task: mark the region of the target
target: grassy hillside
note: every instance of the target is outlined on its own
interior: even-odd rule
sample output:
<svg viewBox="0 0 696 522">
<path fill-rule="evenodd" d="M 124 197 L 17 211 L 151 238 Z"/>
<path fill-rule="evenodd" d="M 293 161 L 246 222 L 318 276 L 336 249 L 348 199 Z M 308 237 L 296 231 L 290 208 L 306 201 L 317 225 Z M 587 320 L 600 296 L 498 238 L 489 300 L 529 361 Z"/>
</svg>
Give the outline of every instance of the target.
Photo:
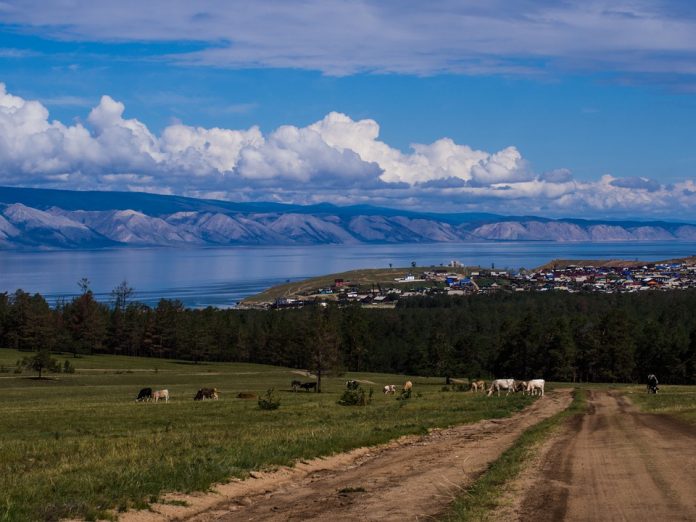
<svg viewBox="0 0 696 522">
<path fill-rule="evenodd" d="M 401 384 L 405 376 L 356 373 L 332 377 L 325 382 L 325 393 L 291 392 L 291 379 L 310 380 L 291 369 L 249 364 L 193 364 L 174 361 L 110 356 L 68 358 L 77 370 L 75 374 L 49 374 L 50 380 L 34 380 L 32 374 L 0 373 L 0 521 L 51 520 L 73 516 L 92 518 L 111 516 L 109 511 L 145 506 L 165 492 L 205 490 L 212 484 L 230 477 L 244 477 L 252 470 L 266 469 L 296 461 L 383 442 L 401 435 L 424 432 L 429 428 L 505 416 L 526 406 L 532 399 L 520 396 L 492 399 L 477 395 L 443 390 L 442 379 L 411 378 L 414 382 L 414 398 L 403 402 L 380 394 L 381 386 L 388 383 Z M 371 382 L 376 393 L 372 404 L 366 407 L 345 407 L 336 405 L 348 377 Z M 262 393 L 269 388 L 276 388 L 282 405 L 276 411 L 260 411 L 255 400 L 236 399 L 237 392 Z M 140 387 L 167 388 L 171 394 L 170 404 L 134 403 L 134 399 Z M 220 401 L 193 402 L 194 391 L 203 386 L 220 388 Z M 0 366 L 11 370 L 16 360 L 27 354 L 0 348 Z"/>
<path fill-rule="evenodd" d="M 432 267 L 361 269 L 333 274 L 324 275 L 295 282 L 274 286 L 263 292 L 245 299 L 242 303 L 247 305 L 272 302 L 279 298 L 293 296 L 304 293 L 316 291 L 322 288 L 330 287 L 339 278 L 359 285 L 363 287 L 380 284 L 384 286 L 402 286 L 396 283 L 395 279 L 402 278 L 411 273 L 419 274 L 427 270 L 432 270 Z M 451 272 L 465 274 L 465 268 L 446 268 Z M 420 283 L 407 283 L 411 286 L 416 286 Z"/>
</svg>

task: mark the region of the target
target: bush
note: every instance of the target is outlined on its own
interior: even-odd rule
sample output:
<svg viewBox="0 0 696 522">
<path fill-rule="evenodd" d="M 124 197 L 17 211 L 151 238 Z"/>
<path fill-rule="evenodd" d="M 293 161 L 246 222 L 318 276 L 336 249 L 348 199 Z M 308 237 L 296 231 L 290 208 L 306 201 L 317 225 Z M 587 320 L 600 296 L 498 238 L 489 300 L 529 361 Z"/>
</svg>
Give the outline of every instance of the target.
<svg viewBox="0 0 696 522">
<path fill-rule="evenodd" d="M 341 398 L 336 402 L 340 405 L 347 406 L 359 405 L 357 406 L 367 406 L 372 400 L 374 391 L 371 387 L 368 393 L 361 387 L 359 386 L 355 389 L 349 389 L 345 390 Z"/>
<path fill-rule="evenodd" d="M 411 398 L 411 393 L 412 395 L 411 389 L 407 389 L 409 390 L 402 390 L 401 394 L 400 395 L 396 400 L 407 400 Z"/>
<path fill-rule="evenodd" d="M 266 394 L 258 399 L 258 405 L 260 409 L 265 410 L 275 410 L 279 408 L 280 404 L 280 400 L 275 393 L 274 389 L 272 388 L 267 390 Z"/>
<path fill-rule="evenodd" d="M 71 374 L 75 373 L 75 367 L 71 364 L 69 360 L 65 360 L 63 367 L 63 373 Z"/>
</svg>

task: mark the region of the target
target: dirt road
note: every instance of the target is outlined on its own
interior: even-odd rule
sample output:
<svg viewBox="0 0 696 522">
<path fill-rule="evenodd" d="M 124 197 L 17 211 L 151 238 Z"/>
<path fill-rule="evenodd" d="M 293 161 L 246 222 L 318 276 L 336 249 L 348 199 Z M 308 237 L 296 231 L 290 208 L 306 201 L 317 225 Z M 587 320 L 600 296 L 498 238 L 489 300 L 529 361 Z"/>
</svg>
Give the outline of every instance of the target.
<svg viewBox="0 0 696 522">
<path fill-rule="evenodd" d="M 186 520 L 198 522 L 255 520 L 260 521 L 305 521 L 309 520 L 354 521 L 395 521 L 420 520 L 438 515 L 446 509 L 453 496 L 477 477 L 529 427 L 567 407 L 571 400 L 570 390 L 559 390 L 548 394 L 523 411 L 508 418 L 481 422 L 432 432 L 423 437 L 409 437 L 375 448 L 366 448 L 265 474 L 255 474 L 255 478 L 217 486 L 215 494 L 173 498 L 188 502 L 188 507 L 165 505 L 152 506 L 155 512 L 139 512 L 126 514 L 120 520 L 135 522 L 174 520 Z"/>
<path fill-rule="evenodd" d="M 493 518 L 503 517 L 507 520 L 574 521 L 696 520 L 696 428 L 666 416 L 640 413 L 622 396 L 609 392 L 591 392 L 587 414 L 574 418 L 562 434 L 548 443 L 541 457 L 516 482 L 517 496 Z"/>
</svg>

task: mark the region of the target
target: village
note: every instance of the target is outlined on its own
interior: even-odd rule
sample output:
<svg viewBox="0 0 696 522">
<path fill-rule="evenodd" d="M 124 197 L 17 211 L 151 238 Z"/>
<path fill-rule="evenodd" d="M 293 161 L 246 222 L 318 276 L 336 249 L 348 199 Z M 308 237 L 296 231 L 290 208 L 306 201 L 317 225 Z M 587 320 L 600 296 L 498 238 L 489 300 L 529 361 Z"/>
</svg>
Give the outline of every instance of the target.
<svg viewBox="0 0 696 522">
<path fill-rule="evenodd" d="M 416 296 L 488 294 L 502 292 L 541 292 L 558 291 L 572 293 L 626 293 L 648 291 L 660 291 L 696 288 L 696 259 L 690 257 L 687 261 L 630 264 L 625 262 L 608 263 L 598 262 L 596 266 L 586 263 L 554 265 L 531 270 L 502 270 L 467 267 L 456 261 L 451 261 L 448 265 L 413 271 L 392 281 L 367 284 L 360 284 L 337 277 L 331 285 L 279 298 L 273 303 L 266 303 L 267 308 L 293 308 L 318 303 L 359 304 L 366 307 L 394 307 L 400 299 Z"/>
</svg>

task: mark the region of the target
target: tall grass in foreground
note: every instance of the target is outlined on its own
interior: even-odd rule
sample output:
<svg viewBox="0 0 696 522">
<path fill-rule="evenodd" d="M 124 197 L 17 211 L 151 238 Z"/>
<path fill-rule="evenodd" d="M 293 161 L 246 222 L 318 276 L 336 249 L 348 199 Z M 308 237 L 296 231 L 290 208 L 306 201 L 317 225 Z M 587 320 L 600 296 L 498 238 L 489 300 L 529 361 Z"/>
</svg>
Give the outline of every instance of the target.
<svg viewBox="0 0 696 522">
<path fill-rule="evenodd" d="M 556 428 L 567 419 L 574 415 L 580 414 L 586 409 L 586 390 L 575 389 L 573 400 L 568 408 L 526 430 L 515 443 L 490 465 L 486 472 L 455 500 L 446 514 L 442 519 L 449 522 L 489 520 L 491 512 L 499 506 L 500 499 L 504 491 L 503 486 L 515 479 L 532 456 L 539 445 Z"/>
<path fill-rule="evenodd" d="M 405 376 L 352 373 L 323 381 L 324 394 L 290 391 L 291 379 L 309 380 L 285 368 L 247 364 L 188 364 L 172 361 L 105 356 L 72 359 L 77 373 L 52 375 L 56 380 L 34 381 L 29 374 L 0 373 L 0 521 L 55 520 L 65 517 L 113 518 L 112 511 L 146 506 L 167 491 L 205 491 L 213 484 L 231 477 L 246 477 L 251 470 L 269 469 L 301 460 L 381 443 L 402 435 L 425 433 L 429 428 L 503 417 L 522 409 L 533 400 L 519 395 L 490 398 L 470 393 L 443 391 L 443 379 L 410 378 L 414 383 L 414 397 L 402 402 L 380 393 L 381 385 L 404 382 Z M 369 406 L 346 407 L 337 405 L 347 378 L 374 381 L 375 398 Z M 274 387 L 281 402 L 279 410 L 263 411 L 254 400 L 235 399 L 238 392 L 250 392 L 259 396 Z M 168 388 L 172 397 L 169 404 L 133 403 L 139 388 Z M 193 402 L 194 391 L 203 386 L 221 389 L 221 401 Z M 0 361 L 9 364 L 21 356 L 18 352 L 0 349 Z"/>
</svg>

